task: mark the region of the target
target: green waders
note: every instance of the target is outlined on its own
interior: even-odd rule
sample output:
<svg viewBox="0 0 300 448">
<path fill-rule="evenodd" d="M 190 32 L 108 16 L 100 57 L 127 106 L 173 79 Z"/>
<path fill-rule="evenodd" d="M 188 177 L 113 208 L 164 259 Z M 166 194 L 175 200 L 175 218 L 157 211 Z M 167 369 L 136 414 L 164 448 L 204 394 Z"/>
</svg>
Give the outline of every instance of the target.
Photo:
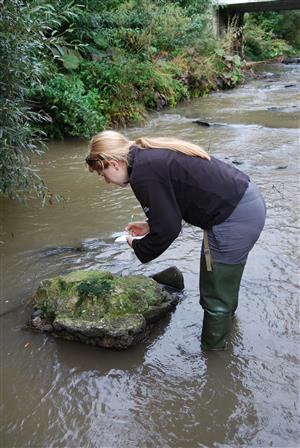
<svg viewBox="0 0 300 448">
<path fill-rule="evenodd" d="M 228 338 L 231 332 L 232 318 L 238 304 L 238 296 L 240 284 L 245 265 L 245 263 L 235 264 L 230 264 L 216 263 L 211 260 L 206 233 L 204 236 L 204 249 L 205 257 L 201 256 L 200 281 L 200 303 L 204 311 L 203 325 L 201 339 L 201 345 L 203 350 L 222 350 L 226 349 Z"/>
</svg>

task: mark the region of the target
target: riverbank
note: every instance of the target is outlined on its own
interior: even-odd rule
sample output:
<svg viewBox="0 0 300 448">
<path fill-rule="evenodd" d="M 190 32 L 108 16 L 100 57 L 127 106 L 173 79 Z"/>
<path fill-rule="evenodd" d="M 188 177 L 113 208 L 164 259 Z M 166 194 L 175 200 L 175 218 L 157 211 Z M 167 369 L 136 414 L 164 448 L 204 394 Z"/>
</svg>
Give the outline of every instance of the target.
<svg viewBox="0 0 300 448">
<path fill-rule="evenodd" d="M 210 33 L 205 42 L 200 41 L 205 29 L 204 27 L 191 42 L 191 35 L 188 40 L 165 43 L 158 45 L 154 43 L 157 36 L 151 36 L 150 41 L 142 52 L 134 48 L 123 48 L 121 44 L 102 50 L 102 56 L 97 56 L 100 50 L 93 49 L 94 53 L 81 56 L 72 56 L 78 60 L 74 65 L 68 65 L 62 69 L 57 65 L 52 67 L 51 77 L 42 85 L 36 85 L 28 90 L 29 99 L 34 108 L 43 112 L 49 118 L 42 123 L 42 128 L 50 139 L 64 138 L 70 136 L 88 138 L 106 127 L 120 127 L 143 123 L 151 111 L 158 111 L 168 107 L 174 107 L 181 102 L 206 95 L 213 91 L 229 89 L 241 83 L 244 77 L 241 57 L 233 52 L 233 36 L 228 34 L 219 40 Z M 183 31 L 172 29 L 178 37 Z M 153 45 L 159 46 L 153 51 Z M 188 26 L 192 26 L 190 18 Z"/>
<path fill-rule="evenodd" d="M 215 49 L 210 56 L 203 56 L 194 49 L 190 49 L 188 54 L 179 54 L 172 58 L 162 55 L 145 63 L 138 63 L 133 59 L 119 71 L 118 67 L 119 62 L 111 61 L 110 70 L 117 70 L 120 77 L 118 83 L 107 86 L 110 95 L 114 92 L 113 96 L 103 97 L 102 91 L 95 89 L 96 85 L 101 82 L 104 67 L 98 62 L 81 62 L 78 73 L 73 73 L 66 76 L 59 73 L 41 90 L 35 100 L 48 113 L 52 109 L 50 123 L 45 122 L 43 128 L 51 139 L 63 139 L 69 136 L 81 137 L 87 139 L 93 134 L 110 127 L 114 128 L 141 125 L 145 124 L 152 112 L 174 108 L 182 102 L 190 101 L 195 98 L 204 97 L 214 92 L 232 89 L 244 83 L 251 75 L 255 76 L 252 70 L 256 66 L 284 62 L 284 56 L 279 56 L 261 61 L 244 61 L 239 55 L 230 53 L 226 37 L 225 44 L 222 40 L 218 41 L 219 48 Z M 101 102 L 101 107 L 98 111 L 98 119 L 94 116 L 94 112 L 86 101 L 91 93 Z M 87 72 L 93 72 L 89 77 L 89 91 L 80 79 L 87 77 Z M 68 95 L 76 97 L 78 102 L 69 101 Z M 91 126 L 83 121 L 91 119 Z M 75 110 L 77 116 L 73 119 Z"/>
</svg>

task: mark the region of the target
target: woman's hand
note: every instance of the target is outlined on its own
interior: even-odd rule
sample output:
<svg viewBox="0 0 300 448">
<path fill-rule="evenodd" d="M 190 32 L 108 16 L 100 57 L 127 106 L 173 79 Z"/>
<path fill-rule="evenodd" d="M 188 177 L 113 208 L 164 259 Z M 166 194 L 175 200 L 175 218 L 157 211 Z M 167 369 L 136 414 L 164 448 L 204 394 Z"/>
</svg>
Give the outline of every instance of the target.
<svg viewBox="0 0 300 448">
<path fill-rule="evenodd" d="M 139 221 L 137 222 L 133 222 L 129 223 L 126 229 L 132 237 L 133 236 L 143 236 L 150 232 L 150 230 L 148 222 L 144 221 Z"/>
</svg>

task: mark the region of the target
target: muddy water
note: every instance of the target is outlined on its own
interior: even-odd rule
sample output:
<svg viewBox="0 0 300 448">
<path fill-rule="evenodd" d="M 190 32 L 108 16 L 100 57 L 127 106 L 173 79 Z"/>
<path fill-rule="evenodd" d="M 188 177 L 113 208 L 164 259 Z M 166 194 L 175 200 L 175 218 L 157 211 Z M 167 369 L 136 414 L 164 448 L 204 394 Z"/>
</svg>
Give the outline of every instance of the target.
<svg viewBox="0 0 300 448">
<path fill-rule="evenodd" d="M 74 140 L 52 145 L 39 167 L 52 190 L 63 193 L 66 205 L 41 208 L 34 201 L 26 208 L 2 199 L 1 257 L 1 447 L 101 447 L 105 448 L 144 447 L 223 447 L 256 446 L 296 447 L 299 443 L 298 410 L 299 398 L 298 294 L 299 158 L 299 103 L 297 87 L 299 70 L 296 66 L 268 66 L 260 69 L 257 77 L 236 90 L 218 93 L 152 116 L 144 128 L 132 128 L 125 131 L 131 139 L 142 134 L 176 136 L 198 142 L 216 156 L 230 163 L 236 163 L 260 185 L 268 206 L 268 216 L 265 230 L 250 256 L 241 287 L 240 302 L 229 351 L 221 353 L 201 353 L 199 340 L 203 316 L 198 301 L 198 278 L 201 231 L 185 225 L 180 236 L 161 258 L 142 266 L 127 246 L 114 244 L 114 238 L 134 213 L 136 219 L 144 216 L 130 189 L 120 189 L 104 185 L 102 180 L 84 170 L 82 162 L 86 149 L 85 142 Z M 59 340 L 23 330 L 29 311 L 26 303 L 42 279 L 78 269 L 108 269 L 116 273 L 131 274 L 139 272 L 151 274 L 175 264 L 184 272 L 186 288 L 176 311 L 157 328 L 148 342 L 125 352 L 113 352 Z M 208 128 L 192 123 L 197 118 L 217 124 Z"/>
</svg>

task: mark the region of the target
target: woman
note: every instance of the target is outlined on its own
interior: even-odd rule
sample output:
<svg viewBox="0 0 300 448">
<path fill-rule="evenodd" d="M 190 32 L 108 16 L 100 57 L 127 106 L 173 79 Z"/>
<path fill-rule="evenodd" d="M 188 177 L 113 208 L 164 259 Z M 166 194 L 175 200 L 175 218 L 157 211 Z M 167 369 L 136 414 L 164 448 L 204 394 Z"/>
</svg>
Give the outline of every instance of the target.
<svg viewBox="0 0 300 448">
<path fill-rule="evenodd" d="M 139 138 L 134 141 L 129 141 L 122 135 L 114 131 L 105 131 L 93 136 L 86 161 L 91 172 L 95 171 L 108 182 L 123 187 L 129 184 L 147 216 L 147 221 L 129 223 L 127 228 L 131 235 L 126 239 L 142 263 L 149 262 L 163 253 L 180 233 L 183 220 L 204 230 L 204 242 L 202 246 L 200 274 L 200 303 L 204 310 L 204 315 L 201 342 L 203 349 L 225 349 L 231 329 L 232 317 L 237 307 L 240 282 L 248 254 L 257 240 L 264 226 L 266 212 L 264 201 L 256 185 L 243 173 L 234 167 L 208 155 L 201 147 L 184 141 L 170 138 Z M 137 235 L 144 235 L 143 239 L 132 239 Z"/>
</svg>

